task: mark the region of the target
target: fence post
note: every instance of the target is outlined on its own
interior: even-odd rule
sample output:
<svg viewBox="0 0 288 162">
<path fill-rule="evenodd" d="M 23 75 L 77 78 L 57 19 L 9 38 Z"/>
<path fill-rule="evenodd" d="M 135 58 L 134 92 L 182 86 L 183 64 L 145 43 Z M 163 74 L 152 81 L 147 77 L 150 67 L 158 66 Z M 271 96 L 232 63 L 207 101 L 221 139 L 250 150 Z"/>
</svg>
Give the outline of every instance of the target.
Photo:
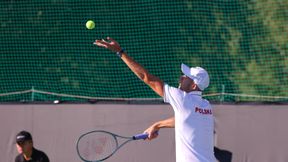
<svg viewBox="0 0 288 162">
<path fill-rule="evenodd" d="M 34 102 L 34 86 L 32 86 L 31 101 Z"/>
<path fill-rule="evenodd" d="M 223 83 L 222 85 L 221 98 L 220 99 L 221 103 L 225 101 L 225 85 Z"/>
</svg>

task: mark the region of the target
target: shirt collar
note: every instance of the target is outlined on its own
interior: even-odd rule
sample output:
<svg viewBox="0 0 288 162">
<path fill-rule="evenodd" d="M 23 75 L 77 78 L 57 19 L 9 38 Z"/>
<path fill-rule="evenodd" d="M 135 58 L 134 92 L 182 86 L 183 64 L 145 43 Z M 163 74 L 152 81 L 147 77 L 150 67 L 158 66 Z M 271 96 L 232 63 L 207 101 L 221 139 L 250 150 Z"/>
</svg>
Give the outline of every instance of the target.
<svg viewBox="0 0 288 162">
<path fill-rule="evenodd" d="M 195 95 L 202 96 L 202 91 L 192 91 L 187 94 Z"/>
</svg>

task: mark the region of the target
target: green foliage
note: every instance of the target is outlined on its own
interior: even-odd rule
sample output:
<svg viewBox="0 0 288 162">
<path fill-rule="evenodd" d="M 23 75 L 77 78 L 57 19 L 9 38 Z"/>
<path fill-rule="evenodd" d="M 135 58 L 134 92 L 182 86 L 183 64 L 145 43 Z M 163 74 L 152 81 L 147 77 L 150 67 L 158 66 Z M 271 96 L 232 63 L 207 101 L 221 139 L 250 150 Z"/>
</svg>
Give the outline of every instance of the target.
<svg viewBox="0 0 288 162">
<path fill-rule="evenodd" d="M 153 0 L 141 1 L 121 1 L 103 0 L 99 1 L 61 0 L 33 1 L 29 3 L 24 1 L 0 1 L 0 38 L 1 42 L 0 55 L 0 71 L 1 83 L 0 94 L 31 89 L 70 95 L 65 97 L 58 96 L 61 100 L 81 101 L 88 98 L 160 98 L 143 83 L 111 52 L 97 47 L 92 44 L 94 40 L 108 36 L 115 37 L 131 56 L 150 71 L 171 85 L 177 86 L 179 76 L 181 75 L 180 66 L 182 62 L 192 66 L 201 66 L 207 69 L 211 78 L 211 83 L 206 92 L 208 99 L 218 101 L 288 101 L 288 93 L 288 1 L 271 0 L 231 1 L 218 0 L 212 1 L 197 0 L 193 1 L 157 1 Z M 31 100 L 31 95 L 13 95 L 0 95 L 0 101 L 12 101 Z M 53 100 L 57 97 L 46 94 L 37 94 L 33 99 L 41 101 Z M 87 30 L 84 25 L 88 19 L 94 20 L 97 27 L 93 30 Z"/>
</svg>

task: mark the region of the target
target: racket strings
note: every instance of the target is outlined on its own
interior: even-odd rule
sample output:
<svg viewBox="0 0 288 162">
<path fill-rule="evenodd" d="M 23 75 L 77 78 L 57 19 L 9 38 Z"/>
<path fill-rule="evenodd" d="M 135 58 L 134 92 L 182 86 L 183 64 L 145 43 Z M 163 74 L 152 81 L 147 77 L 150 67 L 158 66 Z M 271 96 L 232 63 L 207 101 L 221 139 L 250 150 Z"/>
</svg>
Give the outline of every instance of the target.
<svg viewBox="0 0 288 162">
<path fill-rule="evenodd" d="M 78 144 L 78 150 L 81 157 L 87 161 L 91 161 L 100 160 L 105 158 L 109 156 L 114 152 L 117 147 L 117 142 L 115 139 L 115 137 L 109 134 L 105 133 L 98 132 L 97 134 L 95 133 L 96 134 L 87 135 L 82 138 L 81 139 Z"/>
</svg>

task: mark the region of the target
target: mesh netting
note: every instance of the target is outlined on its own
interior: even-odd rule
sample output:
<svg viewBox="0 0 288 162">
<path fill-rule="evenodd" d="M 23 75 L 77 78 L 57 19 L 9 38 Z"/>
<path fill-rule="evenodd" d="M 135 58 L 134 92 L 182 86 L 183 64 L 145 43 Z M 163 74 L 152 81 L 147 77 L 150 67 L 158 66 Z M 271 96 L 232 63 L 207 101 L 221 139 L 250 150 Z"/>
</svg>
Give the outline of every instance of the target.
<svg viewBox="0 0 288 162">
<path fill-rule="evenodd" d="M 71 101 L 80 101 L 90 99 L 125 99 L 130 100 L 161 99 L 151 89 L 137 78 L 115 54 L 91 44 L 97 39 L 109 36 L 117 40 L 133 58 L 154 74 L 172 86 L 177 86 L 179 77 L 181 73 L 180 66 L 182 62 L 190 66 L 202 66 L 210 73 L 211 83 L 204 95 L 210 100 L 231 102 L 240 101 L 288 101 L 288 1 L 274 0 L 247 0 L 231 1 L 223 0 L 205 1 L 201 0 L 187 1 L 159 1 L 155 0 L 135 1 L 95 0 L 84 1 L 78 0 L 51 0 L 17 1 L 0 1 L 0 38 L 1 42 L 0 55 L 1 79 L 0 102 L 14 101 L 48 101 L 57 99 Z M 90 19 L 96 21 L 96 28 L 88 31 L 85 26 L 86 21 Z"/>
</svg>

